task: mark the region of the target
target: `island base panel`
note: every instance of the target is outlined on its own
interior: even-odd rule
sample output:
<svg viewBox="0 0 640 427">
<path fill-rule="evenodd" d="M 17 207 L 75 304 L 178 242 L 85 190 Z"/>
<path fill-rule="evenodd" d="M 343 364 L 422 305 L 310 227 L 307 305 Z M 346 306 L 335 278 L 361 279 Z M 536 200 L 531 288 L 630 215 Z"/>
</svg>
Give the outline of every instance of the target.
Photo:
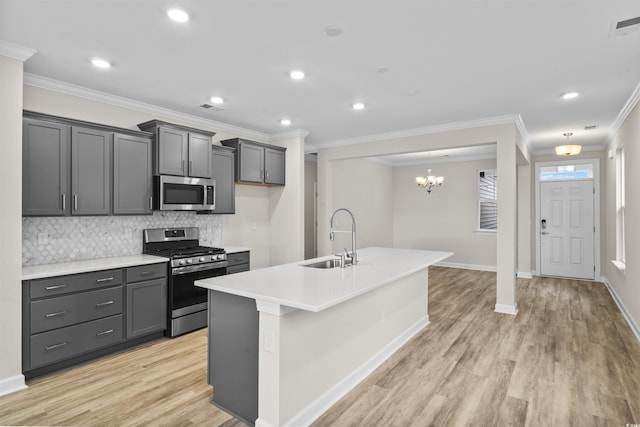
<svg viewBox="0 0 640 427">
<path fill-rule="evenodd" d="M 213 396 L 211 403 L 250 425 L 254 425 L 258 415 L 258 379 L 259 313 L 256 308 L 256 300 L 221 292 L 209 290 L 209 337 L 208 341 L 209 361 L 208 383 L 213 386 Z"/>
</svg>

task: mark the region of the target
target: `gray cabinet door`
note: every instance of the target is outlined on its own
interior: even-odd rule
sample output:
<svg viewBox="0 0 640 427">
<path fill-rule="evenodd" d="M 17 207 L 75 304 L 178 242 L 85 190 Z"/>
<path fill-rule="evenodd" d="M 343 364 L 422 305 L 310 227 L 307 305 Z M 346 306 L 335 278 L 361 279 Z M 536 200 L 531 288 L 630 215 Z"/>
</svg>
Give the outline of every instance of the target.
<svg viewBox="0 0 640 427">
<path fill-rule="evenodd" d="M 126 338 L 131 338 L 166 329 L 167 299 L 167 289 L 166 278 L 146 281 L 126 285 Z"/>
<path fill-rule="evenodd" d="M 152 139 L 115 133 L 113 143 L 113 214 L 152 214 L 152 209 L 152 156 Z"/>
<path fill-rule="evenodd" d="M 68 211 L 70 205 L 69 196 L 68 167 L 69 151 L 69 126 L 32 119 L 23 119 L 23 159 L 22 205 L 24 216 L 42 216 L 65 215 Z"/>
<path fill-rule="evenodd" d="M 212 178 L 211 156 L 210 154 L 211 146 L 211 138 L 207 136 L 189 133 L 189 144 L 188 155 L 189 159 L 188 176 L 204 178 Z"/>
<path fill-rule="evenodd" d="M 158 174 L 164 174 L 182 176 L 187 176 L 187 169 L 188 137 L 188 133 L 183 131 L 160 127 L 157 132 L 159 156 L 158 169 Z"/>
<path fill-rule="evenodd" d="M 75 215 L 106 215 L 110 214 L 111 186 L 111 133 L 82 127 L 72 127 L 71 148 L 71 212 Z"/>
<path fill-rule="evenodd" d="M 268 184 L 285 185 L 285 151 L 268 148 L 265 148 L 265 173 L 264 182 Z"/>
<path fill-rule="evenodd" d="M 216 182 L 215 187 L 216 195 L 214 214 L 235 214 L 235 160 L 233 151 L 226 149 L 222 149 L 215 147 L 212 151 L 212 166 L 213 178 Z"/>
<path fill-rule="evenodd" d="M 264 148 L 253 144 L 241 143 L 239 146 L 239 181 L 258 183 L 263 183 L 263 179 L 264 171 L 263 167 L 264 163 Z"/>
</svg>

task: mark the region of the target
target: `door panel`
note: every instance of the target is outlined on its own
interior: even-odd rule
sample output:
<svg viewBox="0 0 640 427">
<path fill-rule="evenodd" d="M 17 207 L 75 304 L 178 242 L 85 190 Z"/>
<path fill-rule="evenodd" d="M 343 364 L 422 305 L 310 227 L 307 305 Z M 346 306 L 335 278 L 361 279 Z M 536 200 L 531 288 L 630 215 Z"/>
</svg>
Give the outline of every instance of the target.
<svg viewBox="0 0 640 427">
<path fill-rule="evenodd" d="M 595 255 L 594 250 L 594 207 L 593 180 L 575 181 L 557 181 L 541 183 L 541 207 L 540 216 L 542 223 L 540 227 L 541 233 L 540 246 L 541 274 L 546 275 L 590 279 L 594 278 Z"/>
</svg>

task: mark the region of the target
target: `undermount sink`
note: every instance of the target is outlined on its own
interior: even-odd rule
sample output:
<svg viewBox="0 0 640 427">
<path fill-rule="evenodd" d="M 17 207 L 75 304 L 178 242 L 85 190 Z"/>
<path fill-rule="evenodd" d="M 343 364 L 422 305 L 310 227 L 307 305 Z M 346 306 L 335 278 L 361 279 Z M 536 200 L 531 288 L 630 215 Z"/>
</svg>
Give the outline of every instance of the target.
<svg viewBox="0 0 640 427">
<path fill-rule="evenodd" d="M 329 259 L 322 261 L 317 262 L 308 264 L 300 264 L 301 266 L 306 267 L 325 269 L 340 267 L 340 259 L 338 258 L 332 258 L 334 259 Z"/>
</svg>

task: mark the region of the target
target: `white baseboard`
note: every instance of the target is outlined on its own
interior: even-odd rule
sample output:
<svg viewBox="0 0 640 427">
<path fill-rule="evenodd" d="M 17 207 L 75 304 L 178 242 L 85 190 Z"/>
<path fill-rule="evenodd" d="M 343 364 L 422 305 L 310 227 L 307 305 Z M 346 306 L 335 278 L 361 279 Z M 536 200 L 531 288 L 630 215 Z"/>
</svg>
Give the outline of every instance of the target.
<svg viewBox="0 0 640 427">
<path fill-rule="evenodd" d="M 517 315 L 518 311 L 517 306 L 517 304 L 512 305 L 500 304 L 496 304 L 495 307 L 495 312 L 500 313 L 513 315 Z"/>
<path fill-rule="evenodd" d="M 17 391 L 22 390 L 27 388 L 24 375 L 20 374 L 15 376 L 7 378 L 0 379 L 0 396 L 6 395 Z"/>
<path fill-rule="evenodd" d="M 620 310 L 631 329 L 638 340 L 640 341 L 640 328 L 628 311 L 622 301 L 618 296 L 614 289 L 606 277 L 601 277 L 602 281 L 606 286 L 614 301 Z"/>
<path fill-rule="evenodd" d="M 473 270 L 484 271 L 495 272 L 497 271 L 495 266 L 478 265 L 448 262 L 438 262 L 433 265 L 437 266 L 462 269 Z"/>
<path fill-rule="evenodd" d="M 518 271 L 516 275 L 517 278 L 530 279 L 534 278 L 533 277 L 533 272 L 529 271 Z"/>
<path fill-rule="evenodd" d="M 428 314 L 411 326 L 377 353 L 335 385 L 295 415 L 283 425 L 286 427 L 291 427 L 308 426 L 345 395 L 354 388 L 408 341 L 430 323 Z M 269 423 L 258 418 L 255 424 L 256 427 L 274 427 Z"/>
</svg>

